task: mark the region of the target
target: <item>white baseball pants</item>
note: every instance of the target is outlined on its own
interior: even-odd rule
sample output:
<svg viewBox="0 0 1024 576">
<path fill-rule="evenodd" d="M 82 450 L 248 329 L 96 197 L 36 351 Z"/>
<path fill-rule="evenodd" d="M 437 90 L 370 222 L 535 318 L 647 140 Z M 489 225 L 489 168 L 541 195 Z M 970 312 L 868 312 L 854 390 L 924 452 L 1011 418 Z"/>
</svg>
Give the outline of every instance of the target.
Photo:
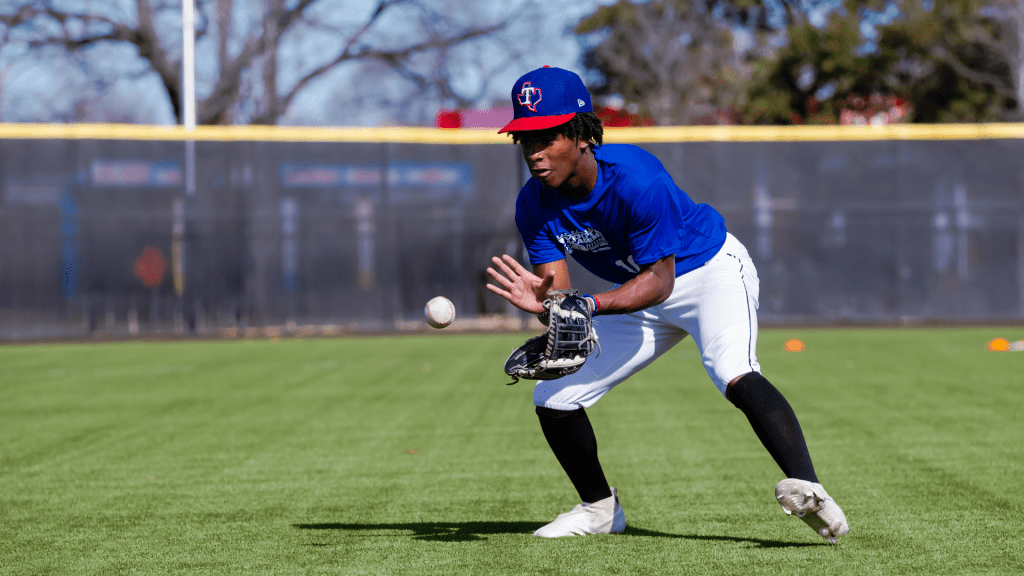
<svg viewBox="0 0 1024 576">
<path fill-rule="evenodd" d="M 708 375 L 723 395 L 729 382 L 740 375 L 761 370 L 756 358 L 757 318 L 759 283 L 756 270 L 745 247 L 729 233 L 722 249 L 703 266 L 676 278 L 673 292 L 665 302 L 635 313 L 594 317 L 594 325 L 600 344 L 600 354 L 591 355 L 579 372 L 556 380 L 540 381 L 535 385 L 533 399 L 535 405 L 560 410 L 573 410 L 592 406 L 614 387 L 651 363 L 689 335 L 693 336 Z"/>
</svg>

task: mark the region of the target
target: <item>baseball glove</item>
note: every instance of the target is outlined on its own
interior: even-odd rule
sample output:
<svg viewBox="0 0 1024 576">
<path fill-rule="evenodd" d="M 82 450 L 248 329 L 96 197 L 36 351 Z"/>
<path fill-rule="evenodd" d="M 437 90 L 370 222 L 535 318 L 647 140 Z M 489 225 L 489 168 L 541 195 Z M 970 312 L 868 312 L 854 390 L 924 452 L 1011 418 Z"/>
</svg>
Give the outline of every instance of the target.
<svg viewBox="0 0 1024 576">
<path fill-rule="evenodd" d="M 553 291 L 551 297 L 543 303 L 546 310 L 541 316 L 548 316 L 548 329 L 544 334 L 531 338 L 513 352 L 504 365 L 505 372 L 514 379 L 509 385 L 517 383 L 519 379 L 548 380 L 560 378 L 578 371 L 591 353 L 599 349 L 596 333 L 592 324 L 593 307 L 589 298 L 578 296 L 575 292 Z"/>
</svg>

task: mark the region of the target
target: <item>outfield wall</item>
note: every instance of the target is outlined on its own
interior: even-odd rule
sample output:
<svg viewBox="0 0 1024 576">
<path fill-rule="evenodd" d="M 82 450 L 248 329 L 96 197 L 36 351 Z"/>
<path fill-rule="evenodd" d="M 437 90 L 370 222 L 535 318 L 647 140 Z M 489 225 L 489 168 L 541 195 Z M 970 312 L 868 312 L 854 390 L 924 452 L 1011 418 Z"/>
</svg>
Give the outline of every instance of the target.
<svg viewBox="0 0 1024 576">
<path fill-rule="evenodd" d="M 231 333 L 259 328 L 391 331 L 420 328 L 423 303 L 443 293 L 456 303 L 460 320 L 487 320 L 510 314 L 507 305 L 483 288 L 490 255 L 523 250 L 513 222 L 514 198 L 525 177 L 519 151 L 503 136 L 477 131 L 418 129 L 323 129 L 228 127 L 175 128 L 98 125 L 0 125 L 0 339 Z M 605 142 L 635 142 L 657 155 L 692 198 L 718 207 L 732 232 L 749 248 L 761 277 L 761 319 L 768 322 L 1024 321 L 1024 124 L 874 127 L 729 127 L 610 129 Z M 574 284 L 591 292 L 606 286 L 573 265 Z"/>
</svg>

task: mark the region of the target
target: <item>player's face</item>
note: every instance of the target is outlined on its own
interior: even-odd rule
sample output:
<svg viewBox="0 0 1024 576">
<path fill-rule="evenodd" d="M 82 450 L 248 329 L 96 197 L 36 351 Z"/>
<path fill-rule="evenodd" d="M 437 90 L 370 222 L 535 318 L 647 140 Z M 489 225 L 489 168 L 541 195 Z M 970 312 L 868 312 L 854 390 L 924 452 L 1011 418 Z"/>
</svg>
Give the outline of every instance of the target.
<svg viewBox="0 0 1024 576">
<path fill-rule="evenodd" d="M 549 187 L 556 188 L 566 185 L 572 188 L 579 187 L 583 182 L 579 169 L 581 160 L 587 145 L 576 140 L 571 140 L 560 134 L 555 134 L 550 131 L 539 131 L 535 134 L 531 134 L 520 137 L 520 143 L 523 155 L 532 176 Z"/>
</svg>

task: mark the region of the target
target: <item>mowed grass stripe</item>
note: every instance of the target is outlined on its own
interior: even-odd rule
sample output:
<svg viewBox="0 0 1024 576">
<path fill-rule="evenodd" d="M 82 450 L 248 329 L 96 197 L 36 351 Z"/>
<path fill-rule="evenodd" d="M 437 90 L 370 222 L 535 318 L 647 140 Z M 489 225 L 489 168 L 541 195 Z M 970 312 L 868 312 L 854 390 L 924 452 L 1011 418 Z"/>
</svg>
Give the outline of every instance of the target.
<svg viewBox="0 0 1024 576">
<path fill-rule="evenodd" d="M 812 572 L 863 574 L 1003 574 L 1024 571 L 1021 428 L 1017 414 L 1024 398 L 1019 380 L 1024 354 L 988 352 L 984 344 L 992 337 L 1022 338 L 1002 327 L 958 330 L 771 330 L 762 332 L 759 354 L 764 372 L 786 395 L 799 415 L 821 479 L 848 513 L 854 532 L 837 547 L 826 546 L 800 520 L 784 517 L 771 494 L 780 473 L 740 414 L 709 383 L 688 340 L 590 410 L 609 480 L 620 488 L 629 526 L 626 535 L 541 541 L 529 532 L 575 504 L 573 491 L 546 446 L 531 408 L 529 383 L 508 387 L 500 364 L 525 335 L 461 335 L 442 332 L 406 337 L 0 346 L 0 574 L 541 574 L 648 573 L 785 574 Z M 782 342 L 794 336 L 807 343 L 804 353 L 782 353 Z"/>
<path fill-rule="evenodd" d="M 1005 561 L 998 552 L 1010 539 L 1020 546 L 1020 536 L 1006 534 L 1005 527 L 1021 525 L 1022 508 L 1012 477 L 1020 473 L 1021 461 L 1007 450 L 1006 440 L 1019 445 L 1023 432 L 1007 402 L 1020 403 L 1023 391 L 1012 375 L 1024 362 L 1023 357 L 986 351 L 985 342 L 1006 329 L 954 330 L 915 331 L 867 330 L 812 333 L 806 338 L 808 353 L 825 348 L 839 352 L 832 366 L 817 366 L 823 380 L 830 383 L 824 395 L 802 394 L 792 399 L 806 428 L 835 431 L 823 455 L 843 451 L 836 464 L 855 463 L 846 475 L 858 489 L 848 507 L 853 524 L 864 511 L 873 511 L 868 527 L 882 527 L 873 535 L 879 542 L 894 538 L 901 540 L 900 561 L 905 569 L 943 566 L 957 573 L 998 572 Z M 827 485 L 834 476 L 818 459 L 822 479 Z M 831 491 L 844 503 L 849 489 Z M 829 402 L 816 411 L 808 401 Z M 1019 551 L 1009 565 L 1020 564 Z"/>
</svg>

